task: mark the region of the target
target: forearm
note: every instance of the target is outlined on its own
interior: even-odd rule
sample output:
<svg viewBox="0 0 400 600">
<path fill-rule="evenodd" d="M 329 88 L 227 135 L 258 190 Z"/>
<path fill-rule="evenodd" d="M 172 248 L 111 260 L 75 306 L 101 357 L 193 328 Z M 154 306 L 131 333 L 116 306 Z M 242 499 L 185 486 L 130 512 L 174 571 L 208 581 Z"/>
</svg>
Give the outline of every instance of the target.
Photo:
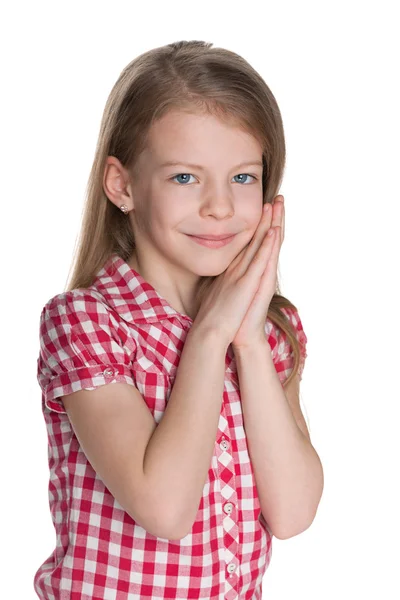
<svg viewBox="0 0 400 600">
<path fill-rule="evenodd" d="M 176 532 L 177 539 L 185 534 L 194 522 L 199 506 L 211 463 L 217 431 L 222 402 L 224 386 L 226 348 L 213 333 L 209 334 L 198 333 L 193 326 L 186 339 L 182 352 L 173 387 L 163 417 L 154 432 L 147 446 L 144 461 L 144 472 L 148 486 L 155 498 L 159 498 L 165 514 L 171 524 L 171 531 Z"/>
<path fill-rule="evenodd" d="M 244 424 L 249 452 L 252 463 L 263 516 L 277 537 L 290 537 L 306 529 L 312 522 L 322 493 L 323 483 L 323 470 L 318 454 L 298 426 L 292 412 L 273 362 L 269 343 L 265 340 L 243 350 L 235 349 Z"/>
</svg>

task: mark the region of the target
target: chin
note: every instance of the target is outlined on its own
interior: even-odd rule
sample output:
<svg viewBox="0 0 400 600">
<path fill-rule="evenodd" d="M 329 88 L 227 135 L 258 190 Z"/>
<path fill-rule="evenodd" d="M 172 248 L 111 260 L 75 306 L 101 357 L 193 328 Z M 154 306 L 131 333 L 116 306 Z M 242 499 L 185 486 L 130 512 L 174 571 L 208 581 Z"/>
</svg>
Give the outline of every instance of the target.
<svg viewBox="0 0 400 600">
<path fill-rule="evenodd" d="M 225 266 L 211 265 L 209 266 L 205 265 L 202 267 L 197 263 L 195 268 L 191 269 L 194 273 L 200 277 L 215 277 L 220 275 L 226 270 L 229 265 L 229 263 Z"/>
</svg>

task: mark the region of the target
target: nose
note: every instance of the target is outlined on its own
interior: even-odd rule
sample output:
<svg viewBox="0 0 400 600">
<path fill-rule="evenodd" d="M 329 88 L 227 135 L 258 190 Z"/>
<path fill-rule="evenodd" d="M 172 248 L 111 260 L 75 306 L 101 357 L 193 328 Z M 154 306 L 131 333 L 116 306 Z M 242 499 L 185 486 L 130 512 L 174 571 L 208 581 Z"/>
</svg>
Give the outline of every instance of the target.
<svg viewBox="0 0 400 600">
<path fill-rule="evenodd" d="M 201 216 L 214 216 L 215 218 L 222 219 L 233 216 L 234 212 L 233 192 L 229 187 L 223 184 L 214 184 L 206 187 L 200 210 Z"/>
</svg>

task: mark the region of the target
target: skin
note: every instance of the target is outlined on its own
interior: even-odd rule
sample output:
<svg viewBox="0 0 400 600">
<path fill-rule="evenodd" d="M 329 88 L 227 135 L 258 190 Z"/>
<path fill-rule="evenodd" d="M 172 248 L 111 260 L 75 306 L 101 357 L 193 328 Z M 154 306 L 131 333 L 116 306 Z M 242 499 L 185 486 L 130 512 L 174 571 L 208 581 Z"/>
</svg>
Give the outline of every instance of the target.
<svg viewBox="0 0 400 600">
<path fill-rule="evenodd" d="M 136 248 L 127 263 L 143 276 L 174 309 L 193 318 L 197 286 L 201 276 L 219 276 L 249 243 L 261 226 L 265 231 L 265 222 L 262 218 L 262 166 L 255 164 L 237 167 L 242 162 L 262 162 L 262 149 L 257 139 L 237 126 L 225 123 L 213 115 L 171 111 L 151 127 L 147 148 L 138 159 L 137 170 L 141 177 L 134 180 L 116 157 L 107 156 L 102 185 L 106 195 L 116 206 L 127 205 L 129 211 L 128 216 L 135 236 Z M 220 234 L 237 233 L 231 243 L 218 249 L 210 249 L 197 244 L 185 234 Z M 279 202 L 270 209 L 271 226 L 280 225 L 282 229 L 281 237 L 283 242 L 283 203 Z M 161 167 L 162 163 L 171 160 L 180 161 L 178 166 Z M 201 165 L 203 169 L 189 167 L 187 163 Z"/>
<path fill-rule="evenodd" d="M 274 203 L 272 208 L 268 203 L 264 206 L 262 218 L 250 245 L 246 250 L 243 259 L 244 269 L 254 260 L 255 254 L 259 260 L 259 266 L 262 271 L 257 290 L 242 322 L 232 341 L 234 351 L 253 346 L 257 338 L 263 343 L 265 339 L 265 332 L 264 328 L 271 300 L 276 290 L 277 270 L 279 255 L 283 240 L 281 233 L 283 229 L 284 210 L 283 197 L 279 196 L 279 202 Z M 236 265 L 238 258 L 231 265 Z M 243 263 L 239 263 L 240 268 Z"/>
</svg>

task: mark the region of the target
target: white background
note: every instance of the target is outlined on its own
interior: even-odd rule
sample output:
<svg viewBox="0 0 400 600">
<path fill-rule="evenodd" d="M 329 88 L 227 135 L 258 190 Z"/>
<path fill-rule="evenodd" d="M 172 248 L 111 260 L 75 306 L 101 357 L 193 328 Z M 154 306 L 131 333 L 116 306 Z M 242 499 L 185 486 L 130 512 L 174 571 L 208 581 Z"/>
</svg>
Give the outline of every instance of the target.
<svg viewBox="0 0 400 600">
<path fill-rule="evenodd" d="M 33 575 L 55 546 L 55 536 L 48 505 L 47 437 L 36 375 L 39 315 L 47 299 L 64 290 L 79 229 L 84 194 L 106 98 L 123 68 L 136 56 L 153 47 L 184 39 L 201 39 L 239 53 L 259 71 L 275 95 L 282 113 L 287 141 L 287 168 L 281 191 L 286 199 L 286 232 L 280 260 L 282 291 L 298 307 L 308 339 L 308 355 L 300 393 L 314 444 L 324 466 L 325 488 L 316 518 L 308 531 L 286 541 L 274 539 L 273 559 L 263 579 L 263 598 L 270 600 L 344 600 L 400 597 L 399 570 L 399 297 L 398 288 L 399 266 L 399 20 L 395 16 L 396 2 L 321 1 L 173 2 L 82 2 L 12 2 L 1 8 L 1 174 L 2 328 L 3 343 L 1 449 L 2 470 L 1 517 L 2 558 L 1 596 L 10 600 L 34 600 Z"/>
</svg>

